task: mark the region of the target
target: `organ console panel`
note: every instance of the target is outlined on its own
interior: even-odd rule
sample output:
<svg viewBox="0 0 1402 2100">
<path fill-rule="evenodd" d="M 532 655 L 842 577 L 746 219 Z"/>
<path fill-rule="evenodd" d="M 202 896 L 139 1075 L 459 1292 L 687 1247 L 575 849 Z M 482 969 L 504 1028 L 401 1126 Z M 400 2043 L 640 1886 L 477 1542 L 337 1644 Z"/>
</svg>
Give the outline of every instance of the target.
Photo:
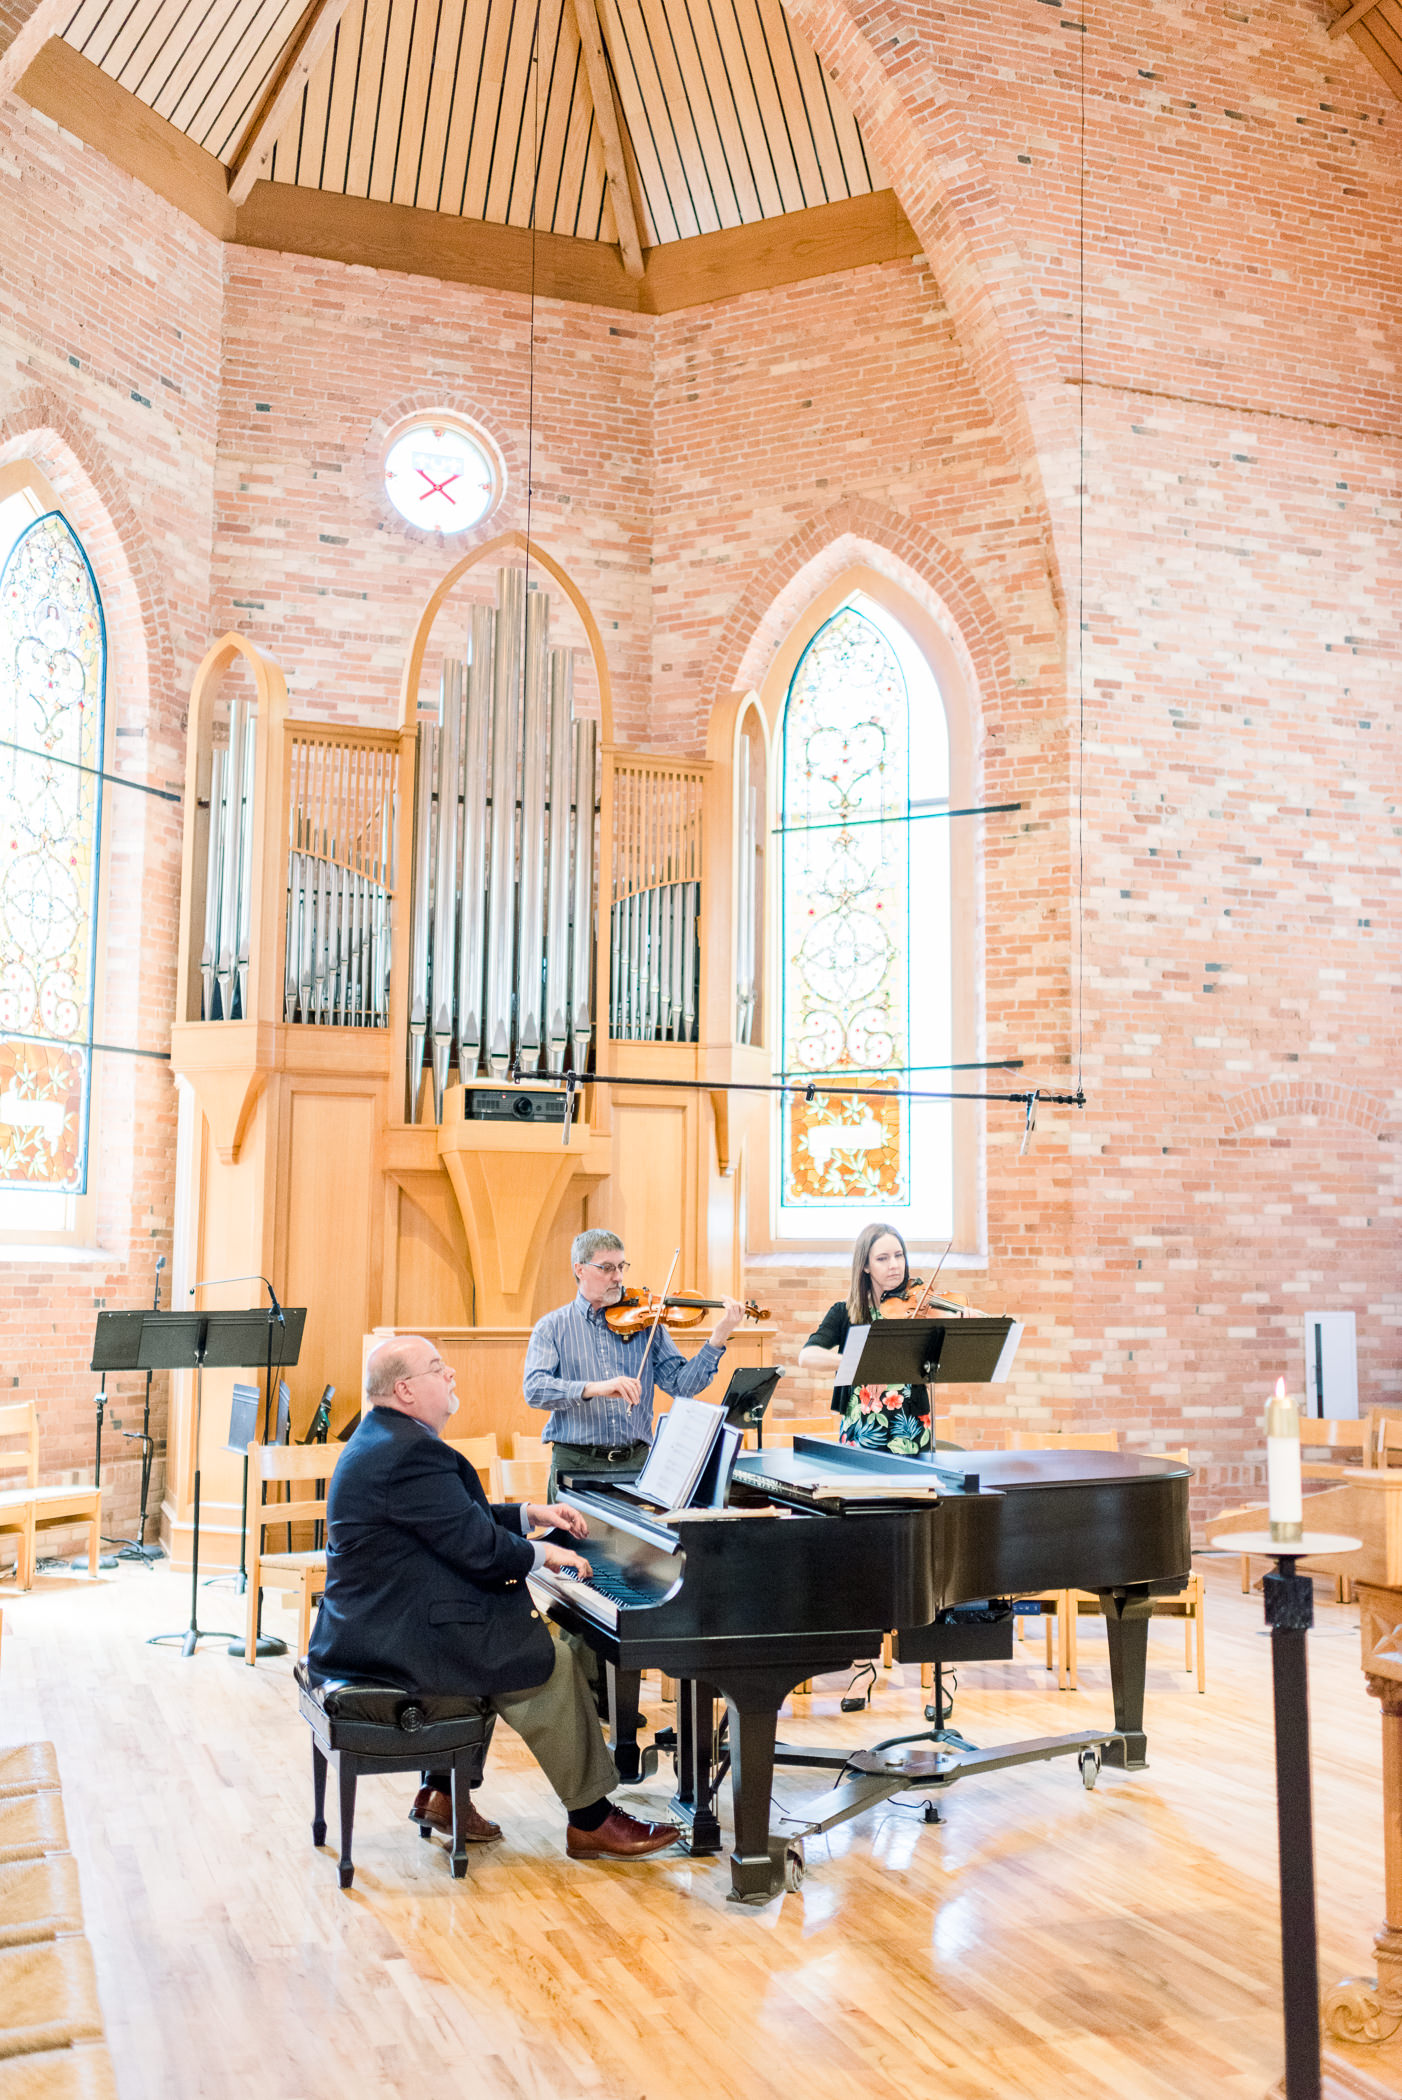
<svg viewBox="0 0 1402 2100">
<path fill-rule="evenodd" d="M 641 1274 L 664 1273 L 678 1242 L 687 1279 L 709 1296 L 739 1291 L 738 1207 L 748 1112 L 723 1091 L 651 1089 L 641 1081 L 769 1078 L 761 1021 L 765 748 L 757 709 L 720 760 L 627 748 L 614 740 L 608 658 L 587 601 L 547 551 L 510 532 L 457 563 L 426 605 L 407 654 L 398 725 L 293 715 L 281 670 L 238 633 L 213 647 L 195 677 L 189 714 L 181 931 L 171 1056 L 181 1099 L 176 1301 L 198 1277 L 256 1272 L 309 1312 L 300 1366 L 292 1376 L 294 1436 L 328 1381 L 337 1387 L 334 1430 L 359 1409 L 363 1336 L 391 1328 L 450 1336 L 483 1430 L 539 1436 L 518 1386 L 532 1321 L 569 1293 L 569 1238 L 591 1222 L 622 1231 Z M 223 1447 L 226 1395 L 210 1376 L 202 1415 L 203 1522 L 214 1558 L 237 1561 L 241 1472 Z M 175 1381 L 165 1522 L 175 1559 L 186 1550 L 194 1465 L 191 1394 Z M 567 1069 L 618 1075 L 617 1085 L 579 1088 L 566 1138 L 558 1076 Z M 247 1303 L 256 1284 L 204 1293 L 201 1304 Z M 743 1359 L 766 1360 L 767 1332 L 748 1334 Z"/>
</svg>

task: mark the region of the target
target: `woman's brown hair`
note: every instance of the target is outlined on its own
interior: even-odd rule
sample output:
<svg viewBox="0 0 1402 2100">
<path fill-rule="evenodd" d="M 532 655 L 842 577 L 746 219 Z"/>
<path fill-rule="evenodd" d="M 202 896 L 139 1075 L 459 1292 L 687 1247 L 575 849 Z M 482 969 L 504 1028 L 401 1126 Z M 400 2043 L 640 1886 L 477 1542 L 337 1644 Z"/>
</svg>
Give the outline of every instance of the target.
<svg viewBox="0 0 1402 2100">
<path fill-rule="evenodd" d="M 885 1236 L 896 1238 L 906 1264 L 901 1289 L 909 1283 L 909 1264 L 906 1243 L 898 1230 L 889 1224 L 876 1222 L 862 1229 L 854 1245 L 847 1309 L 853 1325 L 868 1325 L 878 1304 L 867 1266 L 873 1246 Z"/>
</svg>

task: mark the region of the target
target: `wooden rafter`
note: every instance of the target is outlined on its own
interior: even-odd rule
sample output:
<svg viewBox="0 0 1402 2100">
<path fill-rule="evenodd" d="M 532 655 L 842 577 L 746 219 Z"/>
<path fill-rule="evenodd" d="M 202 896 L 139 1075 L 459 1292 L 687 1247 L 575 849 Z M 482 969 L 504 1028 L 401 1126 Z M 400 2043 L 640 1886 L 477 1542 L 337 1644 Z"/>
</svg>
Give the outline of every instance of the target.
<svg viewBox="0 0 1402 2100">
<path fill-rule="evenodd" d="M 1379 0 L 1354 0 L 1354 4 L 1349 7 L 1346 12 L 1328 25 L 1328 36 L 1333 39 L 1344 33 L 1371 12 L 1373 8 L 1379 4 Z"/>
<path fill-rule="evenodd" d="M 256 181 L 265 172 L 277 140 L 307 80 L 333 36 L 350 0 L 311 0 L 257 109 L 229 172 L 229 198 L 236 207 L 246 202 Z"/>
<path fill-rule="evenodd" d="M 639 224 L 628 177 L 619 116 L 595 0 L 571 0 L 604 157 L 608 193 L 612 202 L 624 268 L 629 276 L 641 280 L 644 270 Z"/>
</svg>

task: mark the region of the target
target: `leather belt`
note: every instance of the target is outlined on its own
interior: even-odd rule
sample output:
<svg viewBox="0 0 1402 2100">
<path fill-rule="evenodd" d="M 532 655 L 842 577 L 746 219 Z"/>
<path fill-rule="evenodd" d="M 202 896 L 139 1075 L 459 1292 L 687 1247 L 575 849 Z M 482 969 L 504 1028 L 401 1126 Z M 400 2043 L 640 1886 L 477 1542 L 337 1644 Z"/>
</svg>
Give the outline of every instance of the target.
<svg viewBox="0 0 1402 2100">
<path fill-rule="evenodd" d="M 596 1460 L 607 1463 L 616 1463 L 631 1455 L 636 1446 L 635 1441 L 610 1447 L 581 1445 L 574 1447 Z"/>
</svg>

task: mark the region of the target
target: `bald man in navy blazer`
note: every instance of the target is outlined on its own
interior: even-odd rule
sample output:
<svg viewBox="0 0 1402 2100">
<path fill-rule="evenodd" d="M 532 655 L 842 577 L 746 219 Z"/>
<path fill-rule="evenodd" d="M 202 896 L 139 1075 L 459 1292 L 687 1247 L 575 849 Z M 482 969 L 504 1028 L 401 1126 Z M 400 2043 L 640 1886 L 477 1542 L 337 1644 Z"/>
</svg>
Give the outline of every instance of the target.
<svg viewBox="0 0 1402 2100">
<path fill-rule="evenodd" d="M 529 1539 L 531 1529 L 549 1527 L 582 1540 L 588 1529 L 581 1515 L 565 1505 L 490 1505 L 473 1466 L 441 1440 L 443 1428 L 457 1408 L 453 1371 L 426 1338 L 399 1337 L 380 1344 L 366 1363 L 367 1411 L 332 1476 L 328 1505 L 326 1588 L 307 1658 L 314 1681 L 345 1679 L 401 1685 L 408 1691 L 473 1696 L 522 1735 L 568 1813 L 567 1850 L 571 1858 L 648 1856 L 677 1842 L 676 1826 L 635 1820 L 608 1800 L 618 1778 L 582 1668 L 572 1650 L 557 1643 L 533 1603 L 525 1578 L 538 1565 L 589 1577 L 589 1561 L 568 1547 Z M 427 1772 L 410 1819 L 450 1835 L 452 1825 L 448 1775 Z M 467 1836 L 482 1840 L 501 1836 L 500 1829 L 472 1809 Z"/>
</svg>

